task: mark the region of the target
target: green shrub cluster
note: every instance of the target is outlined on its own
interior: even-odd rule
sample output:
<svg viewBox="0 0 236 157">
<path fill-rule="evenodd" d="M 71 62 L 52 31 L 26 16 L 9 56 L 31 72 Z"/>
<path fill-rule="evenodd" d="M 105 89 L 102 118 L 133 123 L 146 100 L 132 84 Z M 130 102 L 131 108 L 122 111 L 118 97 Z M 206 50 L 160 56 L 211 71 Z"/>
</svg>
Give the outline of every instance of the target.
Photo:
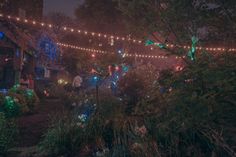
<svg viewBox="0 0 236 157">
<path fill-rule="evenodd" d="M 12 117 L 16 117 L 22 114 L 28 113 L 33 111 L 38 101 L 38 97 L 37 96 L 33 90 L 25 89 L 19 88 L 21 87 L 14 86 L 12 89 L 11 88 L 7 94 L 8 95 L 0 95 L 0 112 L 1 112 L 5 113 L 6 117 L 10 118 Z"/>
<path fill-rule="evenodd" d="M 77 124 L 77 120 L 72 117 L 71 114 L 67 113 L 62 113 L 64 114 L 57 115 L 53 117 L 52 122 L 50 127 L 43 137 L 43 139 L 40 143 L 39 145 L 39 149 L 41 153 L 46 154 L 50 156 L 67 155 L 72 156 L 79 152 L 81 148 L 84 141 L 84 135 L 85 133 L 83 129 Z"/>
</svg>

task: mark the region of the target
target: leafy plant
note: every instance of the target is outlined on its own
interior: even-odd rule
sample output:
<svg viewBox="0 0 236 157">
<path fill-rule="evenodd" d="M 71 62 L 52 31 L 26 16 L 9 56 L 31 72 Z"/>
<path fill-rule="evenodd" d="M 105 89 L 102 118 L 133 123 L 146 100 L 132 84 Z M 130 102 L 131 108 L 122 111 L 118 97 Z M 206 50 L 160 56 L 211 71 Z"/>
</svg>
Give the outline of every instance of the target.
<svg viewBox="0 0 236 157">
<path fill-rule="evenodd" d="M 50 156 L 67 155 L 73 156 L 74 155 L 79 152 L 80 148 L 82 147 L 83 141 L 83 137 L 84 133 L 77 123 L 77 122 L 74 118 L 73 119 L 69 113 L 63 113 L 65 114 L 55 116 L 52 121 L 51 127 L 48 130 L 43 137 L 43 139 L 40 143 L 39 146 L 39 150 L 44 152 Z"/>
<path fill-rule="evenodd" d="M 4 99 L 3 105 L 1 106 L 0 111 L 4 113 L 7 118 L 13 118 L 19 116 L 21 112 L 20 111 L 20 106 L 15 102 L 14 98 L 9 96 L 5 96 Z"/>
<path fill-rule="evenodd" d="M 173 87 L 172 91 L 163 94 L 163 98 L 167 106 L 157 114 L 150 117 L 146 117 L 146 124 L 152 136 L 156 141 L 162 154 L 172 156 L 211 156 L 212 154 L 216 154 L 220 156 L 231 156 L 235 154 L 233 147 L 235 144 L 236 140 L 233 136 L 233 130 L 235 130 L 235 117 L 236 109 L 235 105 L 236 99 L 236 95 L 235 64 L 234 60 L 236 55 L 230 54 L 226 55 L 220 55 L 215 58 L 209 58 L 203 55 L 195 63 L 188 66 L 184 69 L 182 73 L 170 75 L 167 77 L 160 78 L 163 86 L 168 88 Z M 154 91 L 153 95 L 158 95 L 159 91 Z M 146 99 L 146 104 L 151 103 Z"/>
<path fill-rule="evenodd" d="M 4 117 L 4 113 L 0 113 L 0 156 L 2 155 L 6 155 L 8 150 L 13 146 L 15 137 L 16 137 L 18 131 L 17 130 L 16 126 L 12 120 L 7 120 L 5 116 Z"/>
</svg>

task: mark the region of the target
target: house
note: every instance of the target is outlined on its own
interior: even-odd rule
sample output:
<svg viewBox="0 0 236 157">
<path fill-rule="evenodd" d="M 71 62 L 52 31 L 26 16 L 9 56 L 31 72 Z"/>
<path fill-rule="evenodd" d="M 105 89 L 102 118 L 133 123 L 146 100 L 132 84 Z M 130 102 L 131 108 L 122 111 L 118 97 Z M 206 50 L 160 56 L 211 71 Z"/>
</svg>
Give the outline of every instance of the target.
<svg viewBox="0 0 236 157">
<path fill-rule="evenodd" d="M 18 27 L 5 21 L 0 21 L 0 89 L 7 89 L 18 83 L 19 83 L 22 74 L 34 74 L 35 61 L 35 57 L 34 55 L 36 51 L 36 46 L 34 45 L 33 38 L 28 35 L 24 34 Z"/>
</svg>

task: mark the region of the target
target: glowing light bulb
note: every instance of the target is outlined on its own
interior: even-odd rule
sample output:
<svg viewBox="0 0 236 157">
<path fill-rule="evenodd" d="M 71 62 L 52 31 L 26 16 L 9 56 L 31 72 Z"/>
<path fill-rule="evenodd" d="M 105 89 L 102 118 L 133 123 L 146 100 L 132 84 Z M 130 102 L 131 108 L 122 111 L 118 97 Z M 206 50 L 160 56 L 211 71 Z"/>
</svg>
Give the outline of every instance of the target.
<svg viewBox="0 0 236 157">
<path fill-rule="evenodd" d="M 32 22 L 35 26 L 36 22 L 35 21 Z"/>
<path fill-rule="evenodd" d="M 115 69 L 117 71 L 121 70 L 120 69 L 119 66 L 116 66 Z"/>
</svg>

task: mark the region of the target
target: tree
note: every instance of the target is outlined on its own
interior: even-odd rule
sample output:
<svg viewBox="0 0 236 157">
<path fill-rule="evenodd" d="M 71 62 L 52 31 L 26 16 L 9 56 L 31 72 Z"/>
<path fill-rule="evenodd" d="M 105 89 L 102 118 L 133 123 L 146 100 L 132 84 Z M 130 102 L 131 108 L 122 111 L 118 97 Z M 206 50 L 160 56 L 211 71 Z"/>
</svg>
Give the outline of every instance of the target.
<svg viewBox="0 0 236 157">
<path fill-rule="evenodd" d="M 159 0 L 154 1 L 148 0 L 149 1 L 143 0 L 128 1 L 124 0 L 116 0 L 119 1 L 121 11 L 128 17 L 128 23 L 137 34 L 143 36 L 148 36 L 156 32 L 160 33 L 163 37 L 167 39 L 170 34 L 174 34 L 177 43 L 185 43 L 189 41 L 192 36 L 196 36 L 201 39 L 202 42 L 212 42 L 234 41 L 236 22 L 236 7 L 236 2 L 233 0 L 226 1 L 220 0 L 207 1 L 199 0 L 182 1 L 176 0 L 165 0 L 167 1 Z"/>
<path fill-rule="evenodd" d="M 83 23 L 83 26 L 87 29 L 89 29 L 102 32 L 107 32 L 122 31 L 123 26 L 121 13 L 117 8 L 117 2 L 115 2 L 111 0 L 98 0 L 100 1 L 94 0 L 85 0 L 85 2 L 84 3 L 79 5 L 77 9 L 75 14 L 78 19 L 79 23 Z"/>
</svg>

